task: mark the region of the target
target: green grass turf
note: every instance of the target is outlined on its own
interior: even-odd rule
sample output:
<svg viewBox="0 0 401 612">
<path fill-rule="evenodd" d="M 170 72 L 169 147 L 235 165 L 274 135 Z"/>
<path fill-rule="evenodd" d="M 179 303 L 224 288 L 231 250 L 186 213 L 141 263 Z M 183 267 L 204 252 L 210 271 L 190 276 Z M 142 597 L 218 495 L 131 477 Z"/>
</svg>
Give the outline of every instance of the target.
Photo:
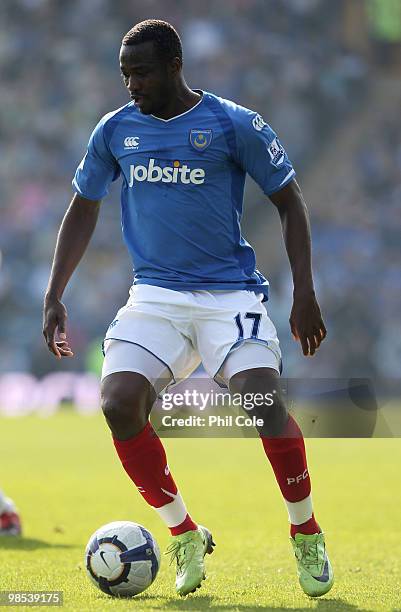
<svg viewBox="0 0 401 612">
<path fill-rule="evenodd" d="M 168 543 L 168 533 L 152 509 L 148 508 L 121 468 L 101 416 L 84 417 L 66 412 L 50 418 L 0 419 L 0 486 L 18 502 L 23 521 L 24 538 L 0 538 L 0 590 L 63 590 L 65 610 L 219 610 L 226 611 L 315 609 L 319 611 L 394 610 L 401 608 L 400 593 L 401 539 L 400 524 L 401 490 L 399 476 L 401 457 L 401 439 L 311 440 L 307 442 L 316 514 L 327 535 L 328 548 L 336 574 L 336 583 L 331 592 L 320 600 L 308 599 L 299 589 L 289 542 L 286 511 L 259 441 L 255 439 L 170 439 L 165 441 L 171 469 L 194 518 L 211 529 L 217 544 L 215 553 L 207 559 L 208 579 L 197 593 L 185 599 L 179 599 L 174 593 L 174 571 L 164 556 L 159 576 L 147 592 L 129 601 L 111 599 L 90 585 L 83 566 L 83 551 L 89 537 L 96 528 L 112 520 L 125 519 L 140 522 L 153 532 L 163 551 Z"/>
</svg>

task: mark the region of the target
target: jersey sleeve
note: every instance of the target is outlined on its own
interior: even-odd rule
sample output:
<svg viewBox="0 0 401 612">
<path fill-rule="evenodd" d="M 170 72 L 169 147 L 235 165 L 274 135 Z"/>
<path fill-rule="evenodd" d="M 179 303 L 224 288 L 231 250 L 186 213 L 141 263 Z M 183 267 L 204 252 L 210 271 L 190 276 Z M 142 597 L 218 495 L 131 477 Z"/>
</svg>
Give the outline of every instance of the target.
<svg viewBox="0 0 401 612">
<path fill-rule="evenodd" d="M 282 188 L 294 178 L 296 174 L 291 162 L 273 129 L 256 113 L 243 107 L 237 107 L 234 120 L 237 146 L 237 162 L 256 182 L 267 196 L 271 195 Z"/>
<path fill-rule="evenodd" d="M 72 184 L 75 191 L 84 197 L 91 200 L 98 200 L 107 195 L 110 184 L 120 176 L 120 168 L 115 158 L 112 154 L 106 142 L 104 131 L 107 115 L 96 126 L 91 136 L 88 144 L 87 151 L 76 171 Z"/>
</svg>

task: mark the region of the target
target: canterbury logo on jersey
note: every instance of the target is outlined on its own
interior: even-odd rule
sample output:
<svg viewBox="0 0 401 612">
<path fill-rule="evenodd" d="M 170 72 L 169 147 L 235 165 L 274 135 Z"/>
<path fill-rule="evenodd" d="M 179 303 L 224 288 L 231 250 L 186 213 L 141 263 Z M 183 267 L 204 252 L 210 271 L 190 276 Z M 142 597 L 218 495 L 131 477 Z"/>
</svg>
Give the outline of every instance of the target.
<svg viewBox="0 0 401 612">
<path fill-rule="evenodd" d="M 124 139 L 124 148 L 127 149 L 138 149 L 139 145 L 139 137 L 135 136 L 129 136 Z"/>
<path fill-rule="evenodd" d="M 172 166 L 165 166 L 163 167 L 156 165 L 155 160 L 150 158 L 147 166 L 141 165 L 130 165 L 129 187 L 133 187 L 136 182 L 141 182 L 145 181 L 150 182 L 177 183 L 199 185 L 203 184 L 205 179 L 205 171 L 201 168 L 196 168 L 192 169 L 184 163 L 183 165 L 178 161 L 174 161 Z"/>
</svg>

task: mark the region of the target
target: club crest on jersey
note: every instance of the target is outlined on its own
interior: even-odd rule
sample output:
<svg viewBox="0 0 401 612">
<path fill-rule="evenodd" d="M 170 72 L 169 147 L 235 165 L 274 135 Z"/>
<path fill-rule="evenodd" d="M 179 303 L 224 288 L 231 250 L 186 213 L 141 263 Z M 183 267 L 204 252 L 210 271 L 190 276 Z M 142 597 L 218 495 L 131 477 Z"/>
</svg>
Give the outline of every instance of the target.
<svg viewBox="0 0 401 612">
<path fill-rule="evenodd" d="M 190 143 L 194 149 L 198 151 L 202 151 L 206 149 L 210 144 L 212 140 L 213 134 L 212 129 L 191 129 L 189 137 Z"/>
<path fill-rule="evenodd" d="M 284 149 L 279 141 L 277 137 L 276 137 L 267 148 L 269 153 L 272 165 L 278 168 L 284 163 L 285 159 L 285 153 Z"/>
</svg>

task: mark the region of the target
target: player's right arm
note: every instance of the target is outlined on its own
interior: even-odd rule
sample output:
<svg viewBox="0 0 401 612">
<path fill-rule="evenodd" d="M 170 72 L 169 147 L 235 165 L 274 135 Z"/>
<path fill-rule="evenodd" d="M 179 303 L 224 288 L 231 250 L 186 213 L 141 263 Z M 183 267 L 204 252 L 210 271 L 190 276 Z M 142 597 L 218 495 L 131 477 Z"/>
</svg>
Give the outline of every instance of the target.
<svg viewBox="0 0 401 612">
<path fill-rule="evenodd" d="M 67 341 L 66 330 L 67 311 L 61 299 L 68 282 L 86 250 L 97 222 L 101 200 L 107 194 L 110 183 L 118 177 L 120 173 L 119 165 L 110 150 L 105 130 L 108 120 L 114 113 L 110 113 L 100 121 L 91 135 L 86 154 L 77 169 L 73 182 L 73 186 L 76 192 L 62 222 L 59 232 L 49 281 L 44 300 L 43 325 L 43 332 L 48 348 L 57 358 L 74 356 Z M 57 331 L 59 341 L 54 340 Z"/>
<path fill-rule="evenodd" d="M 43 333 L 49 350 L 59 359 L 63 356 L 68 357 L 73 355 L 66 338 L 66 325 L 67 311 L 61 300 L 64 290 L 87 248 L 97 222 L 101 200 L 89 200 L 77 193 L 74 196 L 62 222 L 58 235 L 52 267 L 44 301 L 43 324 Z M 55 337 L 56 329 L 60 340 L 56 342 Z"/>
</svg>

